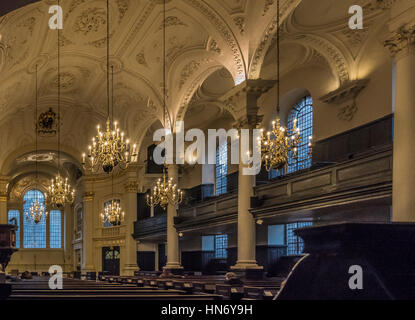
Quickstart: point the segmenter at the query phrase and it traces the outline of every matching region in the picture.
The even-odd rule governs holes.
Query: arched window
[[[10,224],[14,224],[14,220],[12,223],[11,219],[15,219],[16,222],[15,223],[18,227],[17,231],[16,232],[16,248],[20,248],[20,212],[17,210],[9,210],[8,213],[8,221]]]
[[[61,211],[57,210],[52,210],[50,213],[49,222],[50,220],[50,248],[58,249],[62,248],[62,242],[61,235],[62,237],[62,232],[61,227],[62,229]]]
[[[227,174],[228,168],[227,163],[228,157],[227,153],[228,153],[227,143],[224,143],[218,147],[216,157],[216,194],[217,196],[223,194],[227,192]]]
[[[313,135],[313,102],[311,96],[306,96],[299,102],[293,107],[288,117],[287,127],[291,135],[293,132],[293,124],[295,119],[297,119],[297,125],[300,130],[301,142],[298,148],[298,158],[296,162],[291,158],[288,165],[288,174],[300,170],[305,169],[310,167],[312,163],[312,158],[308,155],[309,151],[309,137]]]
[[[309,151],[309,137],[313,135],[313,102],[311,96],[306,96],[293,106],[288,116],[287,123],[287,127],[289,134],[293,134],[293,128],[294,120],[297,119],[297,126],[300,130],[301,142],[298,148],[298,158],[296,162],[291,155],[288,163],[287,170],[283,169],[278,171],[274,170],[271,170],[269,175],[270,179],[283,175],[286,173],[291,173],[308,168],[312,165],[312,158],[308,155]]]
[[[46,248],[46,219],[42,219],[37,225],[33,220],[24,218],[23,228],[23,232],[24,248]],[[36,200],[40,203],[44,203],[44,194],[38,190],[30,190],[25,194],[23,199],[24,201],[24,213],[28,212],[31,206]]]

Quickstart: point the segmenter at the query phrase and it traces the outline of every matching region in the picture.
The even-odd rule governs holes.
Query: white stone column
[[[177,207],[169,203],[167,210],[167,263],[165,268],[174,272],[176,270],[182,270],[183,268],[181,265],[180,260],[179,239],[177,231],[174,225],[174,219],[177,215]],[[178,166],[174,164],[170,164],[168,167],[168,177],[173,179],[173,183],[176,183],[178,186]]]
[[[96,267],[94,261],[94,248],[93,244],[94,222],[94,207],[93,203],[95,194],[92,192],[85,192],[83,200],[84,203],[83,208],[84,208],[83,215],[83,237],[82,260],[82,272],[97,272]]]
[[[126,276],[130,276],[134,275],[134,271],[138,271],[139,269],[137,263],[137,245],[136,241],[133,237],[134,229],[134,223],[137,217],[137,201],[138,183],[134,180],[130,180],[124,185],[125,191],[125,219],[124,223],[126,226],[125,253],[121,252],[121,255],[125,254],[125,263],[123,269],[121,271],[122,275]]]
[[[385,46],[389,48],[396,64],[396,84],[395,101],[394,124],[393,169],[393,193],[392,202],[393,204],[392,217],[393,222],[415,222],[415,198],[413,192],[415,185],[415,171],[414,167],[415,153],[415,145],[414,141],[415,135],[415,45],[415,26],[409,27],[406,23],[402,26],[397,28],[390,38],[385,42]]]
[[[256,259],[256,226],[255,221],[252,215],[249,211],[251,206],[250,204],[250,200],[254,195],[254,189],[256,177],[252,175],[243,175],[243,168],[248,168],[241,161],[239,165],[238,180],[238,246],[237,250],[238,256],[236,265],[230,268],[234,270],[259,269],[263,268],[262,266],[258,266]],[[247,123],[240,126],[241,129],[248,129],[251,131],[256,127]],[[252,134],[250,134],[250,140],[252,143]]]
[[[237,261],[236,265],[231,267],[232,270],[239,271],[244,271],[248,269],[263,269],[263,267],[257,265],[256,258],[256,226],[255,221],[250,212],[250,199],[254,194],[255,176],[242,174],[244,166],[240,160],[238,178],[238,211],[237,228],[238,236]],[[250,129],[250,143],[252,149],[253,135],[253,129],[262,121],[262,116],[258,115],[259,106],[258,101],[262,94],[268,91],[275,85],[275,81],[257,79],[259,80],[248,80],[234,88],[221,98],[227,106],[235,110],[235,116],[239,117],[235,126],[239,129]]]
[[[7,185],[9,181],[7,178],[0,178],[0,224],[9,224],[8,219],[7,200]]]

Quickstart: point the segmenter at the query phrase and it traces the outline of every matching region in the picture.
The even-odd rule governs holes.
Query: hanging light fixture
[[[116,166],[122,169],[126,169],[133,159],[138,156],[137,147],[135,143],[131,149],[129,138],[127,139],[112,116],[112,123],[110,117],[109,69],[110,65],[109,59],[110,49],[110,32],[109,25],[110,21],[109,8],[109,0],[107,0],[107,113],[108,117],[105,126],[101,132],[101,125],[97,125],[97,136],[92,138],[92,144],[88,146],[88,153],[82,153],[82,164],[84,168],[89,171],[96,172],[102,168],[103,172],[110,173]]]
[[[113,199],[110,204],[107,204],[104,208],[103,212],[101,214],[101,219],[102,223],[109,222],[113,225],[118,225],[122,222],[124,221],[125,214],[123,210],[122,210],[119,202]]]
[[[60,134],[61,130],[60,115],[60,97],[61,89],[60,85],[61,81],[60,68],[60,29],[58,29],[58,40],[57,44],[58,48],[58,77],[57,81],[58,93],[58,124],[57,128],[58,136],[58,159],[57,170],[58,172],[56,178],[51,180],[51,183],[48,189],[49,199],[51,206],[62,207],[66,204],[72,204],[75,198],[75,189],[72,189],[68,181],[68,178],[63,178],[60,174]],[[61,2],[58,0],[58,7]]]
[[[36,199],[32,203],[29,209],[26,213],[26,219],[32,221],[37,224],[41,221],[45,221],[48,215],[48,214],[43,203],[39,201],[36,195]],[[37,115],[38,113],[38,86],[37,82],[38,75],[37,73],[38,67],[36,64],[35,69],[35,78],[36,76],[35,85],[35,125],[35,154],[36,176],[36,189],[38,189],[38,129]]]
[[[163,179],[159,178],[156,184],[153,188],[150,195],[146,195],[147,206],[153,207],[159,205],[165,210],[168,204],[173,204],[171,205],[176,206],[183,201],[183,191],[177,188],[177,186],[174,182],[172,178],[168,179],[166,175],[166,171],[164,167],[163,172]]]
[[[262,161],[267,171],[272,169],[279,170],[285,167],[288,163],[290,158],[294,161],[298,161],[298,149],[301,142],[301,136],[299,127],[297,125],[298,119],[293,119],[293,128],[290,130],[281,124],[280,115],[280,0],[277,0],[277,40],[276,38],[277,57],[277,119],[272,122],[272,130],[265,134],[263,129],[261,129],[261,137],[257,139],[260,144]],[[312,137],[309,137],[309,156],[311,156],[312,150]]]
[[[104,209],[102,213],[100,214],[102,223],[104,224],[107,222],[111,223],[113,226],[121,224],[124,220],[125,214],[120,205],[119,201],[114,200],[114,173],[113,170],[111,175],[112,183],[112,196],[113,198],[109,204],[105,205],[104,204]],[[111,81],[112,85],[112,106],[113,104],[113,94],[114,90],[113,87],[114,79],[113,66],[111,66],[111,73],[112,77]],[[113,109],[112,111],[112,117],[113,115]]]
[[[163,177],[158,180],[155,185],[151,191],[151,194],[146,195],[146,201],[148,206],[153,207],[159,205],[165,210],[169,204],[176,206],[183,201],[183,191],[177,188],[177,184],[174,183],[173,178],[167,178],[167,167],[164,163],[163,172]],[[163,86],[164,108],[163,114],[164,120],[164,128],[167,128],[166,114],[168,114],[166,103],[166,35],[166,1],[164,0],[163,9]]]

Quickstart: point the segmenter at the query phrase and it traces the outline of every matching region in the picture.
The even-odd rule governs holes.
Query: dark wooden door
[[[111,275],[119,276],[120,272],[120,247],[103,247],[102,250],[102,266],[103,272],[107,272]]]
[[[159,244],[158,247],[158,262],[159,270],[162,271],[164,266],[166,265],[167,261],[167,259],[165,249],[165,244]]]

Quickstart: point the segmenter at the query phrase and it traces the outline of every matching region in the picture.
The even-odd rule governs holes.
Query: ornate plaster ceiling
[[[168,113],[173,121],[187,119],[190,127],[198,124],[198,108],[214,119],[226,114],[224,107],[215,101],[219,95],[247,78],[272,77],[271,71],[275,68],[272,43],[275,38],[276,20],[275,0],[172,0],[167,2],[166,31]],[[39,71],[39,113],[52,107],[56,112],[57,98],[57,32],[48,28],[49,15],[48,10],[55,0],[41,0],[0,17],[0,146],[3,151],[0,158],[2,164],[33,150],[34,138],[34,71],[37,64]],[[163,117],[163,93],[162,0],[111,0],[110,32],[111,36],[110,60],[114,68],[114,98],[115,116],[130,137],[139,143],[146,140],[146,134],[158,126]],[[61,34],[62,130],[62,150],[78,160],[95,132],[96,124],[105,122],[107,115],[105,45],[106,17],[105,0],[61,0],[64,14],[64,28]],[[374,0],[357,0],[369,13],[368,28],[357,36],[347,33],[344,22],[347,15],[346,7],[350,5],[350,0],[319,0],[319,6],[314,5],[316,0],[282,0],[281,5],[282,20],[285,24],[282,61],[283,71],[287,72],[302,65],[313,63],[329,69],[341,82],[350,79],[371,33],[377,30],[382,12]],[[40,137],[39,144],[43,150],[56,150],[56,140],[52,137]]]

